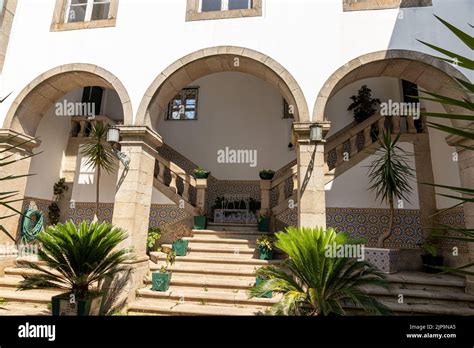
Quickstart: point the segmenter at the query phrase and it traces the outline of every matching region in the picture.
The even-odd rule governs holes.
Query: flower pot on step
[[[181,240],[177,240],[172,243],[172,250],[174,250],[176,254],[176,256],[187,256],[188,246],[189,241],[180,239]]]
[[[386,274],[395,273],[398,271],[398,265],[400,250],[398,249],[374,248],[365,247],[364,250],[365,254],[364,255],[365,260],[371,264],[383,273],[388,273]]]
[[[434,274],[442,272],[443,271],[435,268],[436,267],[442,267],[444,264],[444,257],[442,256],[425,255],[421,255],[422,260],[423,264],[423,268],[424,272],[432,274]]]
[[[259,298],[272,298],[273,295],[271,291],[269,291],[265,293]],[[257,276],[256,279],[256,284],[257,286],[261,284],[264,280],[264,279],[259,276]]]
[[[152,290],[155,291],[164,292],[168,290],[170,286],[171,277],[172,273],[170,272],[156,272],[152,273]]]
[[[194,229],[200,230],[204,230],[206,228],[207,224],[207,216],[194,216]]]
[[[269,232],[270,228],[270,217],[260,217],[258,223],[258,231],[263,232]]]
[[[273,257],[273,250],[272,250],[265,248],[259,248],[259,258],[262,260],[271,260]]]
[[[70,292],[54,296],[53,296],[51,301],[52,307],[52,316],[96,316],[100,315],[103,298],[102,294],[93,293],[89,294],[86,298],[79,298],[71,293]]]

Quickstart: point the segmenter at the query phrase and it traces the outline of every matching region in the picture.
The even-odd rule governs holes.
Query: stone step
[[[464,278],[448,274],[439,275],[435,275],[419,272],[402,272],[404,271],[394,274],[386,275],[386,279],[390,284],[391,289],[403,289],[422,290],[438,292],[446,292],[465,293],[466,282]]]
[[[6,275],[8,276],[0,277],[0,287],[3,288],[14,288],[16,289],[18,285],[24,278],[20,276],[18,276]]]
[[[16,303],[43,304],[47,304],[51,302],[51,297],[57,295],[62,293],[66,291],[57,289],[56,290],[50,289],[32,290],[18,291],[15,289],[2,287],[0,290],[0,299],[2,299],[9,303]]]
[[[218,244],[235,245],[239,246],[241,245],[251,247],[256,247],[255,238],[250,239],[238,238],[218,238],[214,236],[197,236],[193,237],[186,237],[182,239],[188,240],[192,243]]]
[[[255,277],[246,277],[206,275],[179,273],[173,273],[171,277],[171,286],[186,286],[196,288],[209,288],[232,289],[248,289],[255,284]],[[151,275],[145,277],[145,284],[151,284]]]
[[[128,312],[131,315],[151,314],[158,315],[173,315],[196,316],[252,316],[264,311],[264,308],[248,308],[236,306],[220,306],[204,304],[197,304],[187,303],[181,304],[171,300],[160,300],[160,301],[145,299],[140,299],[129,305]]]
[[[258,224],[250,224],[228,223],[222,223],[208,222],[207,224],[209,228],[214,230],[231,231],[245,231],[258,232]]]
[[[439,305],[435,306],[432,304],[401,304],[390,302],[384,301],[380,301],[396,314],[401,315],[435,315],[458,316],[474,316],[474,309],[464,308],[455,307],[446,305]]]
[[[233,255],[211,255],[207,254],[201,255],[190,254],[185,256],[176,256],[176,263],[180,263],[184,262],[191,263],[202,263],[225,264],[239,264],[259,266],[269,265],[280,264],[282,260],[261,260],[256,258],[252,258],[236,257],[232,254]],[[165,254],[158,252],[151,252],[150,255],[151,260],[155,263],[166,260]]]
[[[181,262],[173,265],[168,268],[173,272],[179,273],[196,274],[223,275],[236,276],[240,276],[255,277],[255,272],[256,266],[250,265],[240,265],[224,264],[226,265],[207,263],[185,263]],[[162,261],[157,264],[150,262],[150,270],[155,271],[159,271],[161,267],[166,265],[166,263]]]
[[[193,230],[193,236],[196,237],[206,236],[207,237],[211,237],[211,236],[223,238],[244,239],[256,240],[258,238],[263,235],[268,235],[272,233],[268,232],[248,231],[238,231],[230,230],[232,231],[220,230]]]
[[[458,293],[439,291],[430,291],[415,289],[403,289],[391,288],[387,289],[379,287],[364,287],[360,289],[369,294],[375,296],[398,298],[399,295],[403,295],[405,300],[410,300],[414,298],[426,300],[442,300],[445,302],[450,302],[457,301],[465,303],[472,303],[474,309],[474,296],[464,293]]]
[[[221,244],[216,244],[198,243],[190,242],[188,248],[188,253],[192,253],[194,254],[198,253],[219,254],[233,254],[236,256],[243,254],[253,255],[257,253],[254,248],[250,248],[246,246],[237,245]],[[172,244],[163,244],[164,247],[172,248]]]
[[[278,302],[278,298],[249,298],[247,292],[243,291],[239,291],[235,292],[231,291],[216,291],[200,289],[193,289],[174,287],[165,292],[152,291],[150,288],[142,288],[137,291],[137,295],[141,298],[146,298],[159,300],[166,299],[177,301],[181,303],[194,303],[198,304],[202,303],[217,304],[243,305],[246,306],[271,306]]]
[[[43,304],[38,304],[16,303],[5,303],[0,305],[0,316],[51,316],[51,310],[49,310],[47,305]]]

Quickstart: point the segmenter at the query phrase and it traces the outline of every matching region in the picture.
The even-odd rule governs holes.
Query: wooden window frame
[[[67,22],[67,19],[70,0],[56,0],[56,4],[50,30],[53,31],[78,30],[83,29],[104,28],[109,27],[115,27],[119,4],[119,0],[110,0],[108,19],[94,20],[90,20],[92,9],[88,7],[88,12],[86,15],[85,21],[79,22]],[[93,0],[88,0],[88,5],[93,3]]]
[[[223,10],[217,11],[213,11],[201,12],[201,8],[202,0],[187,0],[187,4],[186,21],[212,20],[221,19],[237,18],[252,17],[258,17],[262,16],[262,0],[252,0],[252,6],[248,9],[226,10],[226,4],[228,4],[228,0],[223,0],[221,6]]]

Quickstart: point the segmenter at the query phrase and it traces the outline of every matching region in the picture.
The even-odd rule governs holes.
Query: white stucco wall
[[[120,0],[116,27],[87,30],[77,30],[61,32],[49,32],[55,3],[51,0],[19,0],[2,77],[3,83],[1,96],[13,90],[13,95],[4,103],[0,105],[0,116],[2,120],[18,93],[37,76],[54,67],[69,63],[89,63],[98,65],[110,71],[121,80],[130,95],[132,106],[135,114],[148,86],[166,67],[187,54],[203,48],[221,45],[233,45],[254,49],[271,57],[281,64],[294,76],[301,87],[311,110],[322,85],[337,69],[353,58],[375,51],[398,48],[434,53],[415,39],[422,39],[468,55],[469,49],[453,39],[453,35],[432,17],[434,12],[467,31],[474,12],[474,3],[470,0],[433,0],[434,7],[412,8],[404,9],[401,17],[398,10],[360,11],[343,13],[341,0],[264,0],[264,16],[251,18],[185,22],[186,0]]]
[[[360,162],[348,171],[340,175],[334,180],[326,185],[326,203],[327,207],[346,207],[369,208],[388,208],[388,205],[377,200],[374,191],[369,190],[370,184],[368,177],[368,167],[373,160],[376,159],[376,155],[372,155]],[[408,196],[410,202],[403,202],[403,209],[419,209],[417,184],[415,180],[411,180],[411,184],[413,191]],[[413,154],[413,145],[410,143],[400,143],[400,147],[408,153]],[[416,169],[413,157],[407,161],[415,172]]]
[[[251,75],[233,72],[226,72],[209,75],[193,82],[189,86],[199,86],[198,120],[178,121],[165,121],[162,114],[158,128],[164,142],[198,165],[211,171],[214,177],[224,180],[258,180],[258,173],[260,169],[270,169],[277,170],[296,158],[295,151],[288,150],[288,145],[291,140],[291,119],[283,119],[283,100],[278,91],[263,81]],[[231,164],[227,163],[218,163],[218,150],[225,150],[226,146],[231,150],[245,150],[256,151],[257,161],[255,168],[248,163]]]

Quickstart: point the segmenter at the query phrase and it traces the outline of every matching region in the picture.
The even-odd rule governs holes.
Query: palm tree
[[[265,280],[250,290],[250,297],[261,297],[269,291],[282,294],[282,299],[271,308],[274,315],[306,315],[310,316],[319,315],[345,315],[344,305],[354,305],[368,312],[379,314],[389,314],[390,312],[385,306],[361,291],[361,286],[388,286],[382,275],[365,261],[358,261],[354,258],[328,256],[327,252],[331,247],[348,245],[352,243],[346,234],[338,234],[331,228],[326,231],[319,229],[288,227],[286,231],[277,233],[275,246],[288,255],[279,267],[267,266],[260,268],[255,273]]]
[[[426,91],[421,92],[427,95],[418,98],[437,102],[443,105],[460,107],[468,112],[462,114],[423,112],[421,116],[451,120],[474,122],[474,103],[471,98],[474,93],[474,83],[457,78],[455,78],[459,84],[457,88],[469,97],[457,99]],[[428,122],[429,127],[457,136],[460,140],[455,145],[459,148],[465,151],[473,151],[474,147],[464,143],[474,140],[474,131],[472,126],[465,127],[449,126],[444,125],[434,122]],[[456,187],[438,184],[426,183],[449,191],[452,193],[442,194],[437,194],[457,201],[456,205],[444,211],[463,205],[467,203],[474,204],[474,189],[466,187]],[[438,58],[450,63],[474,72],[474,60],[465,56],[419,40],[423,44],[450,58],[440,57]],[[474,229],[464,229],[454,228],[444,225],[440,225],[442,233],[438,237],[446,239],[458,240],[468,242],[474,242]],[[474,37],[470,35],[437,16],[434,16],[473,52],[474,49]],[[474,260],[467,264],[457,268],[441,267],[436,267],[446,271],[469,276],[474,276],[474,271],[468,269],[474,266]],[[444,233],[450,231],[456,232],[458,236],[452,235],[447,235]],[[471,24],[470,28],[474,28]]]
[[[109,173],[113,172],[116,168],[115,155],[111,144],[107,143],[107,127],[101,122],[96,122],[92,127],[88,142],[81,147],[81,155],[87,158],[86,165],[90,166],[97,171],[96,194],[96,203],[95,212],[97,219],[99,215],[100,187],[100,178],[102,169]]]
[[[378,247],[383,248],[386,240],[390,237],[393,227],[395,207],[394,199],[403,199],[409,202],[407,195],[412,189],[409,179],[414,178],[413,170],[407,163],[408,153],[398,145],[400,134],[393,138],[390,131],[384,132],[377,140],[381,148],[376,153],[377,158],[369,164],[369,177],[370,185],[369,189],[375,191],[376,198],[384,202],[388,203],[390,210],[390,216],[389,225],[386,231],[379,238],[377,243]]]
[[[37,141],[37,138],[23,141],[17,139],[18,135],[12,135],[0,143],[5,142],[8,144],[15,144],[5,146],[5,148],[0,150],[0,169],[3,169],[11,165],[20,161],[26,160],[41,153],[32,154],[24,156],[18,156],[13,152],[16,150],[27,144]],[[19,192],[20,191],[0,191],[0,205],[13,213],[9,215],[0,216],[0,221],[16,215],[22,215],[24,214],[13,206],[17,202],[23,201],[23,198],[16,198]],[[1,186],[6,188],[9,184],[10,181],[30,176],[33,174],[23,174],[19,173],[17,174],[11,174],[0,177],[0,182]],[[5,231],[2,225],[0,225],[1,229]]]
[[[80,298],[86,298],[92,284],[99,283],[104,279],[113,277],[116,273],[126,270],[121,264],[131,259],[128,249],[117,249],[118,245],[127,238],[126,232],[107,223],[87,222],[83,221],[77,228],[72,222],[51,226],[39,234],[37,239],[42,245],[38,252],[39,261],[44,261],[47,268],[32,262],[22,261],[22,266],[38,271],[37,274],[27,276],[20,282],[19,289],[22,290],[38,288],[58,288],[70,291]]]

